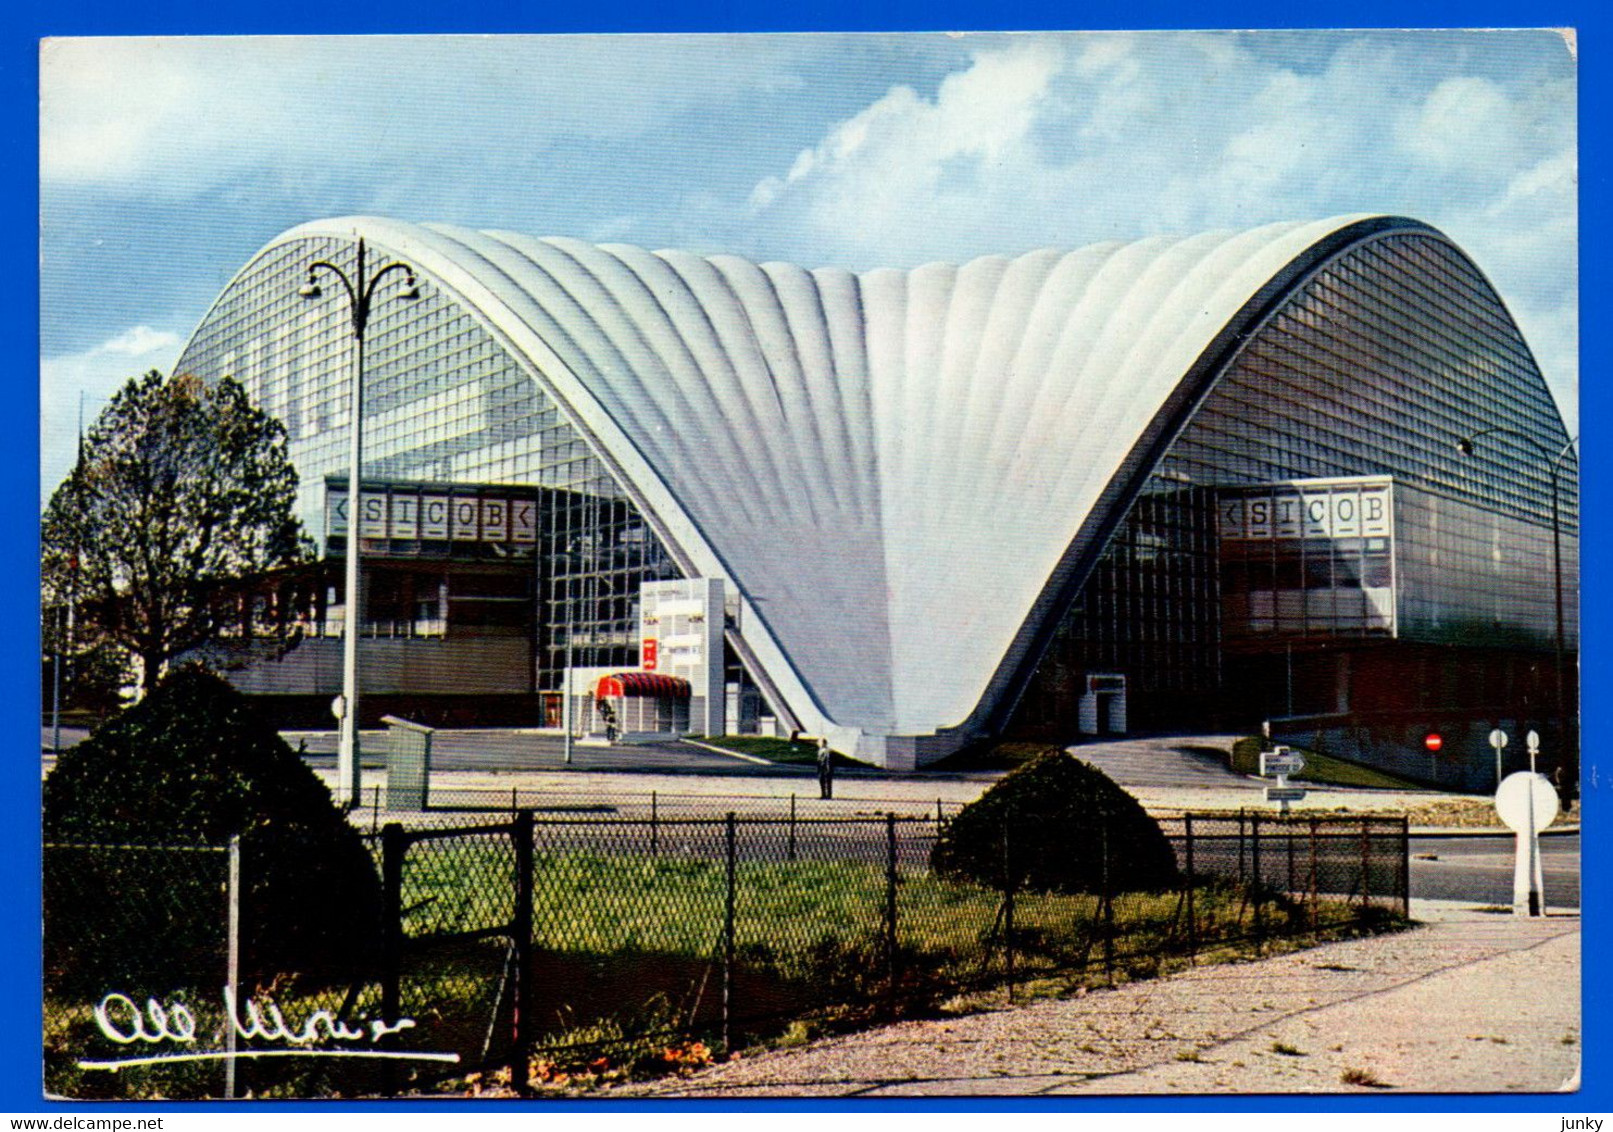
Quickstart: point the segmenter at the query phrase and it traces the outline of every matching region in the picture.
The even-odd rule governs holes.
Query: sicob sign
[[[510,544],[531,544],[537,541],[537,500],[498,494],[446,494],[442,489],[417,485],[390,485],[380,490],[363,490],[359,506],[359,536],[368,539],[434,540]],[[349,493],[345,487],[327,486],[325,512],[327,537],[345,537],[349,529]]]
[[[1312,480],[1222,492],[1219,504],[1220,533],[1223,540],[1258,540],[1316,538],[1389,537],[1393,531],[1391,482],[1330,481]]]

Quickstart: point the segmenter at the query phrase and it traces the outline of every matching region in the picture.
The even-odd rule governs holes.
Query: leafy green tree
[[[89,429],[72,473],[53,493],[42,523],[42,575],[46,604],[73,603],[85,644],[108,643],[139,661],[142,690],[151,692],[171,660],[215,640],[226,621],[218,595],[227,583],[301,560],[308,551],[292,508],[298,479],[288,456],[284,426],[251,405],[243,388],[229,377],[212,385],[190,374],[167,378],[155,371],[129,381]]]

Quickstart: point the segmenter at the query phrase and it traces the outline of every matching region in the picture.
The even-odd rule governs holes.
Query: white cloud
[[[161,331],[142,325],[115,337],[98,348],[96,352],[137,358],[155,354],[161,355],[175,351],[182,341],[178,335],[167,331]]]
[[[45,41],[41,49],[41,173],[44,178],[69,182],[126,178],[143,165],[165,125],[182,119],[204,102],[194,74],[176,63],[168,41],[58,39]]]
[[[901,85],[833,126],[787,170],[758,178],[749,196],[756,241],[799,261],[865,268],[1091,242],[1361,212],[1406,213],[1442,228],[1473,256],[1517,315],[1569,420],[1577,415],[1574,104],[1573,79],[1464,71],[1490,40],[1441,40],[1437,51],[1416,36],[1338,37],[1302,67],[1256,35],[1145,34],[1001,41],[976,47],[970,66],[948,77],[928,99]]]
[[[1398,133],[1405,150],[1437,166],[1481,170],[1498,157],[1504,158],[1504,149],[1517,138],[1516,107],[1498,85],[1487,78],[1462,76],[1440,82],[1413,113],[1400,121]]]
[[[184,341],[176,334],[141,325],[132,328],[87,351],[41,359],[40,387],[41,506],[71,469],[75,456],[82,397],[83,426],[87,429],[112,395],[129,380],[153,369],[168,372],[177,360]]]
[[[333,37],[205,37],[48,39],[41,50],[41,172],[44,183],[116,186],[159,198],[182,201],[251,176],[276,182],[292,194],[344,186],[372,198],[386,186],[443,167],[461,171],[456,179],[504,179],[533,166],[547,146],[592,140],[644,137],[695,106],[735,104],[757,96],[782,96],[800,88],[801,37],[505,36]]]

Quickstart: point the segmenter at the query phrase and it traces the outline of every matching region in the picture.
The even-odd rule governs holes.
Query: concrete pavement
[[[1227,764],[1227,756],[1238,736],[1194,736],[1190,737],[1150,737],[1131,739],[1113,739],[1079,744],[1068,748],[1071,753],[1097,767],[1118,784],[1129,789],[1217,788],[1247,793],[1253,796],[1243,804],[1259,804],[1265,783],[1231,772]]]
[[[1406,932],[1336,943],[1261,961],[1200,967],[1174,976],[981,1014],[904,1023],[732,1061],[694,1075],[628,1086],[609,1095],[733,1098],[777,1096],[1057,1096],[1097,1094],[1558,1091],[1577,1087],[1580,1060],[1579,919],[1566,912],[1535,920],[1480,912],[1460,905],[1414,901],[1413,913],[1423,924]]]

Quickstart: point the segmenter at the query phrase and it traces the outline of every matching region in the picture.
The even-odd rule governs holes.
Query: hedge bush
[[[293,975],[323,983],[353,978],[377,953],[381,887],[370,853],[321,782],[248,700],[219,677],[193,667],[173,672],[154,692],[59,758],[44,784],[44,840],[99,848],[51,851],[45,877],[47,970],[61,980],[100,983],[115,976],[117,989],[184,982],[181,968],[200,964],[211,985],[222,985],[224,904],[222,855],[144,852],[116,846],[224,845],[238,833],[242,852],[241,963],[242,980],[267,984]]]
[[[1179,879],[1174,851],[1156,823],[1133,798],[1098,769],[1060,750],[1049,749],[996,784],[948,823],[931,854],[932,869],[943,876],[972,881],[1000,890],[1097,893],[1103,889],[1103,845],[1107,844],[1109,892],[1157,891],[1174,886]]]

